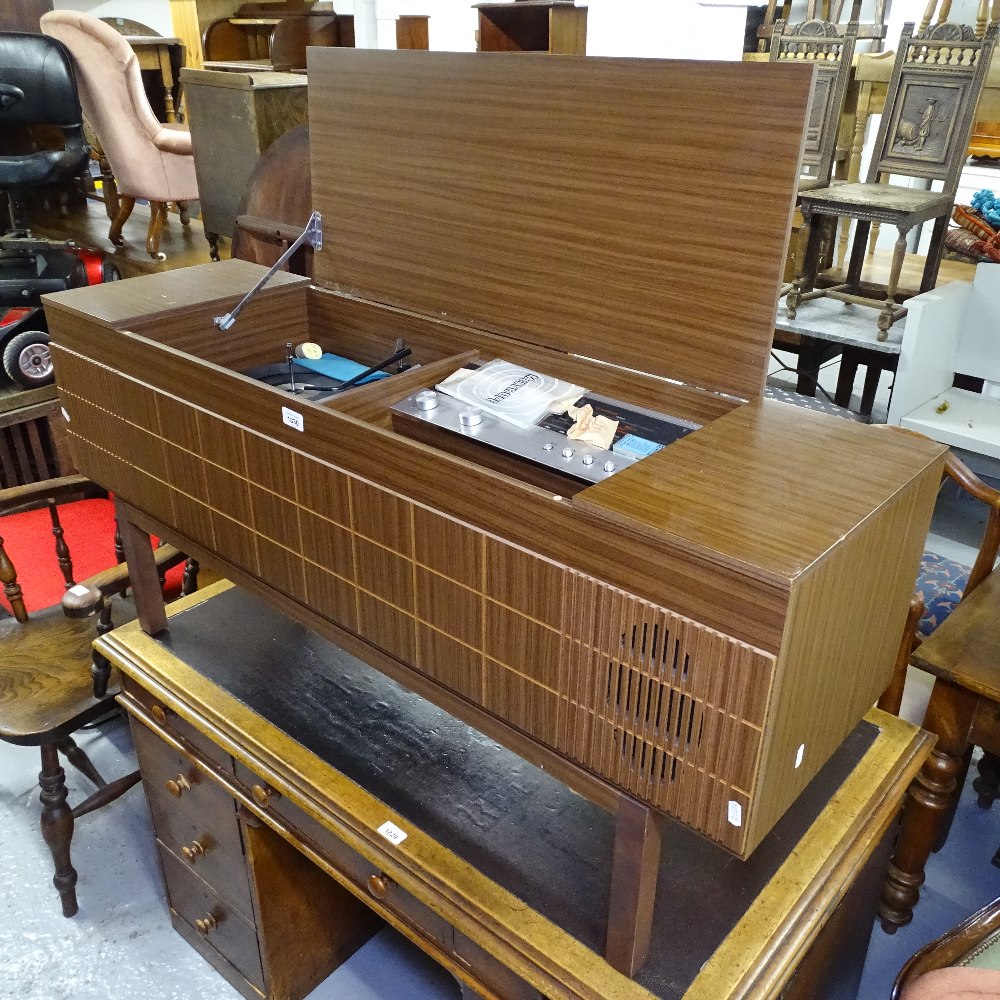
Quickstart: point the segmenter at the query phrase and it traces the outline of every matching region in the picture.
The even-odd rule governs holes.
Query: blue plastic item
[[[340,356],[328,353],[324,353],[322,357],[316,361],[296,358],[296,365],[314,372],[343,382],[356,376],[370,367]],[[380,370],[358,384],[363,384],[386,377],[388,373]]]

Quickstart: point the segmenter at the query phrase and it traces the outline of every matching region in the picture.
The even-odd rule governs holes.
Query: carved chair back
[[[913,22],[905,25],[898,48],[867,181],[876,184],[883,175],[895,174],[942,181],[944,193],[954,195],[966,154],[977,106],[989,66],[997,33],[997,25],[989,25],[982,39],[977,39],[971,26],[947,22],[934,25],[923,36],[915,37]]]
[[[770,62],[802,62],[817,67],[801,164],[824,184],[830,180],[835,155],[840,117],[847,91],[858,29],[857,22],[851,22],[842,36],[833,23],[814,19],[795,25],[787,25],[781,21],[776,24],[771,43]]]

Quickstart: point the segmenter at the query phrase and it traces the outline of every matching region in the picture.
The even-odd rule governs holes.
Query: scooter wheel
[[[3,352],[3,368],[9,378],[17,384],[26,388],[34,388],[54,382],[53,365],[49,347],[50,336],[45,331],[25,331],[14,336],[5,346]]]
[[[107,282],[116,281],[121,279],[121,273],[115,263],[105,258],[102,264],[102,282],[107,283]]]

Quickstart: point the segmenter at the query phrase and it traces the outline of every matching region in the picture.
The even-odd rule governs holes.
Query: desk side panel
[[[766,730],[767,737],[756,795],[758,807],[749,836],[749,845],[755,845],[779,818],[887,686],[900,642],[943,467],[943,456],[875,512],[794,585]]]

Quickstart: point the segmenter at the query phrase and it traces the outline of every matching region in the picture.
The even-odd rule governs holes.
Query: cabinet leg
[[[42,744],[41,749],[42,768],[39,775],[40,797],[42,805],[41,832],[53,858],[55,869],[53,883],[61,898],[63,915],[70,918],[78,912],[78,906],[75,888],[78,876],[71,863],[70,848],[74,827],[74,817],[68,804],[64,770],[59,763],[58,752],[55,744]]]
[[[115,498],[116,514],[122,538],[122,544],[128,565],[138,619],[143,630],[152,636],[167,629],[167,623],[164,600],[149,535],[130,520],[128,507],[120,500]]]
[[[645,962],[648,955],[662,838],[662,820],[651,808],[623,795],[619,801],[616,820],[606,952],[607,961],[620,972],[631,977]]]

